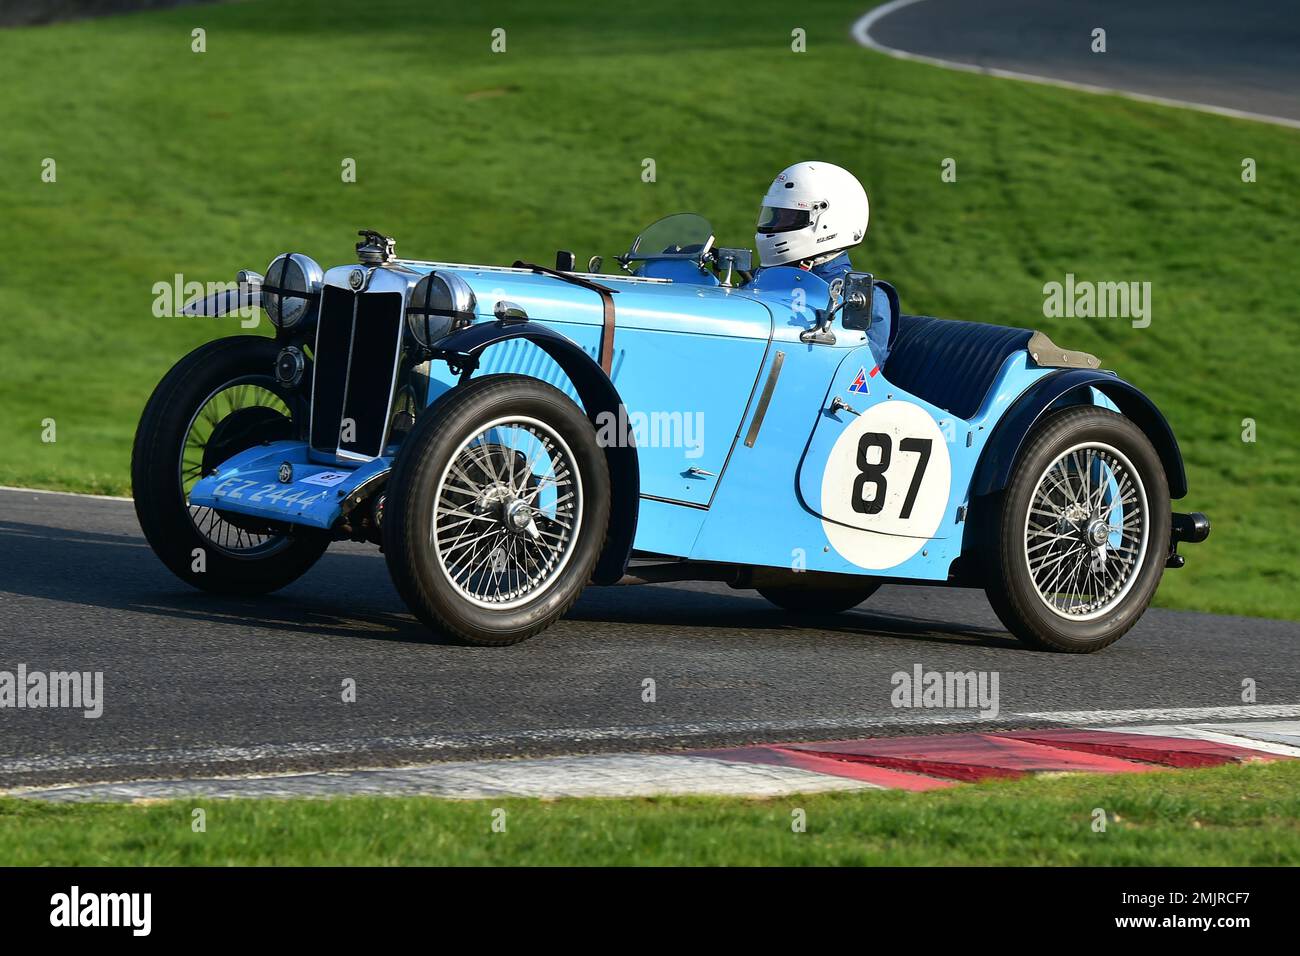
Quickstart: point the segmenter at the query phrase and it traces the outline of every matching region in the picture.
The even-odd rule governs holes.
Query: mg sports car
[[[586,587],[707,579],[757,591],[783,613],[825,615],[856,607],[885,582],[982,587],[1006,628],[1032,647],[1068,652],[1098,651],[1128,631],[1147,607],[1165,570],[1182,566],[1179,543],[1202,541],[1210,530],[1205,516],[1170,511],[1188,491],[1180,450],[1167,420],[1145,395],[1085,353],[1059,347],[1039,331],[903,314],[894,287],[862,271],[831,282],[791,265],[752,270],[750,250],[718,248],[705,218],[681,213],[649,226],[608,271],[561,251],[553,268],[520,261],[508,267],[403,259],[389,236],[362,231],[355,262],[324,270],[302,252],[279,254],[263,274],[244,272],[237,287],[190,302],[191,316],[262,308],[276,335],[218,338],[187,355],[160,382],[144,410],[133,449],[134,500],[143,532],[160,559],[185,582],[216,593],[264,594],[305,574],[335,540],[379,544],[395,585],[412,612],[431,629],[475,645],[509,645],[536,634],[565,614]],[[880,362],[867,333],[888,318],[888,355]]]

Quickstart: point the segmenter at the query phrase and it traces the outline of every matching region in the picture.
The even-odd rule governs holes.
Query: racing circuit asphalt
[[[1279,118],[1291,125],[1300,125],[1300,4],[1293,2],[1198,0],[899,0],[865,14],[853,31],[861,42],[894,51],[987,69],[1011,71],[1061,81],[1079,83]],[[1106,53],[1091,52],[1092,30],[1106,29]]]
[[[969,723],[963,713],[894,710],[890,674],[910,669],[998,671],[1002,716],[1019,725],[1051,723],[1059,711],[1239,706],[1242,678],[1256,680],[1260,705],[1300,704],[1300,623],[1153,610],[1120,642],[1097,656],[1062,656],[1024,650],[1002,631],[980,592],[887,586],[856,612],[813,620],[785,617],[756,595],[713,585],[589,589],[567,619],[527,643],[504,649],[469,648],[437,642],[405,612],[377,549],[336,545],[310,574],[275,596],[228,600],[192,591],[170,575],[147,548],[128,501],[0,490],[0,669],[103,671],[105,704],[102,718],[86,719],[80,711],[0,709],[0,786],[386,765],[480,756],[665,749],[726,743],[924,732]],[[341,681],[355,678],[358,700],[342,703]],[[644,679],[656,681],[656,702],[642,702]]]

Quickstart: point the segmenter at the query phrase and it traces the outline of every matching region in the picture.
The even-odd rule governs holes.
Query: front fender
[[[1000,419],[991,434],[977,470],[972,487],[972,498],[1001,491],[1009,482],[1012,469],[1022,447],[1038,420],[1052,407],[1077,395],[1081,389],[1095,388],[1109,399],[1146,434],[1159,456],[1166,474],[1171,498],[1178,499],[1187,495],[1187,485],[1184,464],[1175,436],[1166,419],[1149,398],[1134,386],[1110,373],[1091,369],[1065,369],[1040,379],[1024,392]]]
[[[465,376],[473,373],[482,352],[490,346],[507,340],[523,338],[537,346],[558,364],[577,390],[583,409],[596,427],[601,428],[596,416],[609,412],[619,424],[628,422],[621,397],[610,379],[592,357],[575,342],[550,327],[531,321],[506,323],[489,321],[475,324],[453,333],[434,343],[433,353]],[[593,583],[613,584],[623,577],[635,537],[639,505],[639,460],[630,429],[625,431],[619,442],[603,447],[610,472],[612,501],[609,527],[604,548],[593,572]]]
[[[190,300],[180,310],[182,317],[216,317],[237,312],[247,315],[250,309],[261,306],[262,299],[261,286],[262,277],[258,274],[250,271],[240,271],[234,288],[229,288]]]

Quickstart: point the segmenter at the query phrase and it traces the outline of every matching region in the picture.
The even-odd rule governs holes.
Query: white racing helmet
[[[801,162],[787,168],[776,177],[763,200],[755,238],[761,265],[767,267],[808,260],[821,260],[861,242],[866,234],[869,217],[869,199],[861,183],[847,170],[829,163]]]

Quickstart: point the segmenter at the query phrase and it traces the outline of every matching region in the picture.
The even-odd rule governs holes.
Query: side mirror
[[[816,325],[800,333],[800,340],[806,343],[832,344],[836,341],[832,326],[835,315],[842,310],[844,314],[842,324],[845,329],[866,330],[870,327],[874,285],[874,277],[869,273],[857,273],[849,272],[842,279],[838,278],[831,282],[827,308],[817,312],[818,320]]]
[[[594,255],[589,259],[587,271],[592,274],[599,273],[603,264],[603,258],[599,255]]]
[[[559,250],[556,254],[556,263],[555,267],[556,271],[569,272],[574,271],[576,264],[576,257],[574,253],[566,250]]]
[[[845,275],[843,282],[843,304],[844,314],[842,322],[844,328],[864,331],[870,328],[872,317],[872,307],[874,292],[874,275],[863,272],[850,272]]]
[[[717,262],[720,270],[725,268],[725,274],[721,284],[725,287],[730,287],[733,270],[744,273],[752,272],[752,251],[744,248],[737,248],[719,247],[716,251]]]

